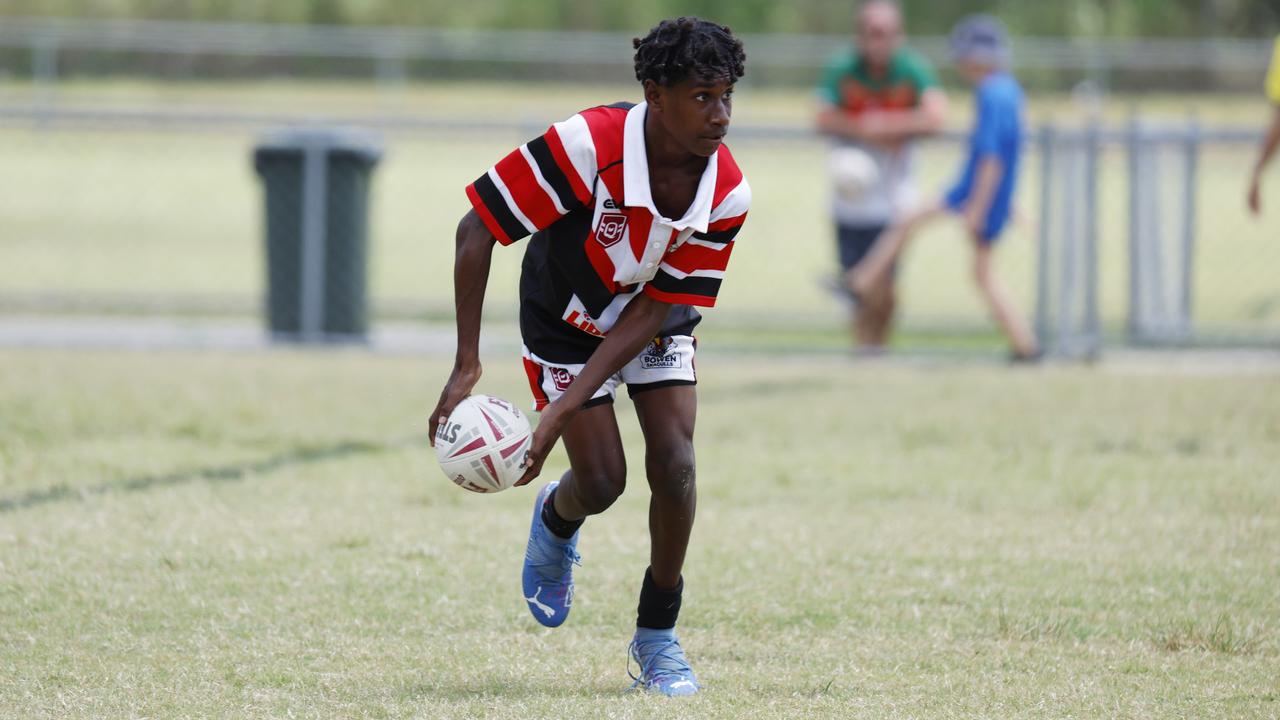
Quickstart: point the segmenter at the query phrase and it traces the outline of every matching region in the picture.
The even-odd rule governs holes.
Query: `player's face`
[[[856,40],[858,49],[869,63],[877,67],[886,67],[902,41],[902,27],[900,13],[893,4],[884,2],[866,4],[860,12],[857,22]]]
[[[664,127],[670,135],[679,145],[693,154],[708,158],[719,148],[730,124],[734,86],[727,78],[716,81],[690,79],[669,87],[654,86],[656,97],[649,98],[651,105],[657,109]]]

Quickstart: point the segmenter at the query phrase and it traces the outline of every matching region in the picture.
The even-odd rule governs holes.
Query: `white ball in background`
[[[844,200],[851,201],[859,200],[876,186],[880,181],[880,171],[875,159],[865,151],[849,145],[832,149],[829,155],[829,164],[831,179],[837,195]]]

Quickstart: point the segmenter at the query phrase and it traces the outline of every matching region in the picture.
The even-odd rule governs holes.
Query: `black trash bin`
[[[254,167],[264,183],[267,274],[266,312],[268,329],[277,340],[311,342],[364,340],[368,331],[367,260],[369,189],[374,168],[383,151],[373,137],[362,133],[331,129],[286,130],[266,135],[254,150]]]

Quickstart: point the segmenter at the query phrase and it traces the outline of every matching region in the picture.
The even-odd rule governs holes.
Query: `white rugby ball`
[[[435,449],[438,461],[447,477],[462,488],[479,493],[499,492],[512,486],[523,474],[522,463],[531,444],[532,435],[530,423],[521,411],[512,404],[500,398],[484,395],[473,395],[459,403],[447,420],[438,427],[435,440]]]
[[[837,195],[846,201],[857,201],[880,182],[880,171],[875,159],[867,152],[856,147],[845,146],[832,149],[829,155],[829,167],[832,182]]]

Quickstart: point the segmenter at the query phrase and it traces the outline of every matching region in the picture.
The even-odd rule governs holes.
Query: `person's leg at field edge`
[[[978,237],[973,237],[973,279],[998,324],[1009,339],[1016,357],[1022,359],[1032,359],[1038,356],[1039,348],[1029,327],[1019,314],[1002,282],[998,278],[993,267],[993,243]]]
[[[633,399],[646,444],[646,473],[651,492],[649,515],[651,546],[650,565],[643,580],[637,612],[637,629],[629,652],[640,668],[635,684],[668,695],[691,695],[698,691],[699,685],[675,633],[683,590],[682,570],[696,510],[696,481],[693,435],[696,418],[696,390],[692,384],[655,388],[632,385]]]
[[[858,350],[868,354],[880,354],[887,344],[896,303],[893,268],[876,288],[858,299],[852,312],[851,329]],[[864,260],[888,225],[850,226],[838,224],[836,228],[841,268],[845,276]]]

